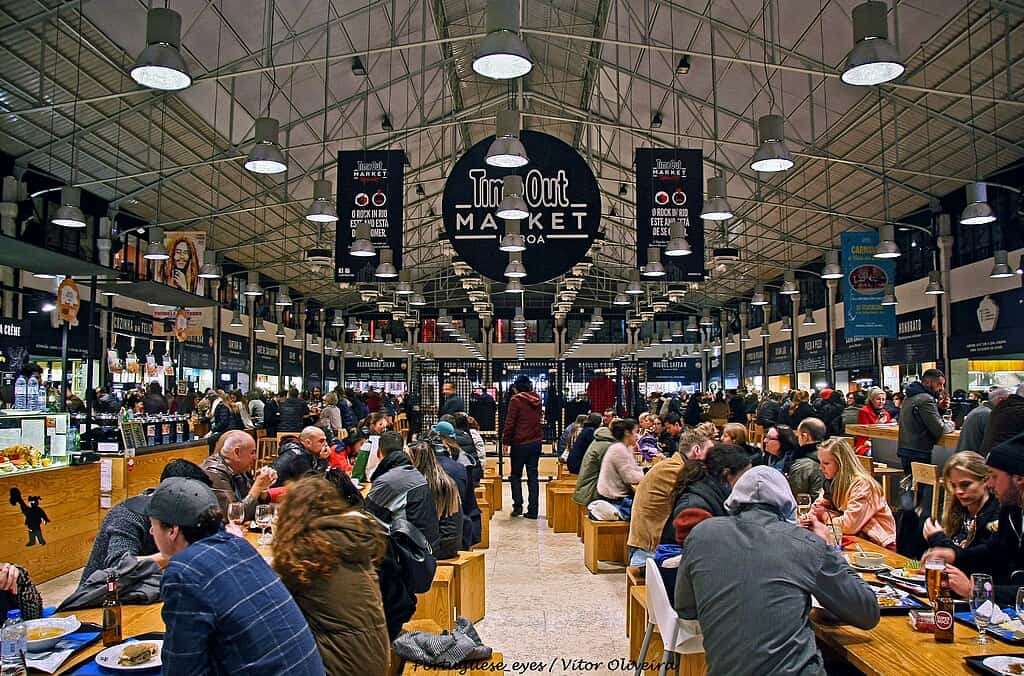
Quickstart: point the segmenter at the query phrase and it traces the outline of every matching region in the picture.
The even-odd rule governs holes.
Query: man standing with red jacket
[[[520,375],[513,384],[516,393],[510,400],[504,425],[503,440],[511,459],[511,471],[510,480],[513,503],[512,517],[523,515],[522,475],[525,466],[527,475],[528,493],[528,504],[525,517],[531,519],[537,519],[539,490],[538,477],[538,466],[543,440],[542,411],[542,402],[540,396],[533,391],[533,385],[528,376]]]

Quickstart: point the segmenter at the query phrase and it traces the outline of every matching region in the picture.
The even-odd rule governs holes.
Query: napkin
[[[1010,618],[1007,614],[1000,609],[998,605],[994,604],[990,601],[985,601],[978,609],[975,613],[983,616],[987,614],[991,615],[989,623],[993,625],[997,625],[1009,620]]]

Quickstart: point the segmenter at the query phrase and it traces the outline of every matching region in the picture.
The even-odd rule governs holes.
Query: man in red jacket
[[[512,517],[523,515],[522,477],[524,466],[526,470],[529,496],[525,518],[537,519],[539,486],[538,481],[538,463],[541,453],[543,438],[542,413],[542,402],[540,396],[533,391],[533,384],[527,376],[521,374],[513,383],[516,393],[510,400],[504,427],[503,440],[511,459],[511,471],[510,480],[513,502]]]

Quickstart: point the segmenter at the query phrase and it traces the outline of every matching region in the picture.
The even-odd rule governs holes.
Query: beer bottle
[[[110,573],[107,577],[106,593],[102,605],[102,616],[103,620],[102,639],[104,646],[111,646],[122,642],[122,607],[118,595],[118,583],[116,574]]]
[[[954,603],[951,595],[948,572],[942,571],[938,595],[935,602],[934,623],[934,637],[937,642],[950,643],[954,642]]]

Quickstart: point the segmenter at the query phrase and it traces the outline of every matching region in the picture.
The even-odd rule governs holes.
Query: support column
[[[799,314],[800,295],[791,295],[791,326],[792,330],[789,337],[791,345],[790,369],[791,383],[791,389],[799,389],[798,375],[796,363],[797,357],[797,348],[799,336]]]
[[[835,387],[836,383],[835,358],[835,343],[836,327],[835,310],[837,303],[837,298],[838,280],[832,279],[826,280],[827,294],[825,311],[826,325],[826,372],[829,380],[830,386]]]
[[[740,326],[738,339],[739,361],[739,382],[741,386],[744,385],[745,377],[745,354],[744,339],[747,334],[747,322],[748,306],[746,302],[739,303],[739,324]]]
[[[938,214],[938,235],[937,239],[939,255],[939,269],[941,274],[944,293],[936,297],[936,311],[942,319],[938,326],[938,345],[940,349],[939,360],[947,379],[946,391],[952,391],[957,387],[964,386],[958,382],[955,386],[951,381],[951,361],[949,355],[949,338],[951,331],[951,296],[952,292],[950,271],[953,245],[954,245],[950,216],[946,214]]]
[[[2,202],[0,202],[0,228],[5,236],[17,237],[17,225],[18,201],[24,191],[24,185],[12,176],[3,177],[2,190]],[[13,268],[5,266],[0,266],[0,282],[5,288],[2,294],[2,316],[9,318],[16,318],[16,295],[12,289],[20,286],[20,272]]]

